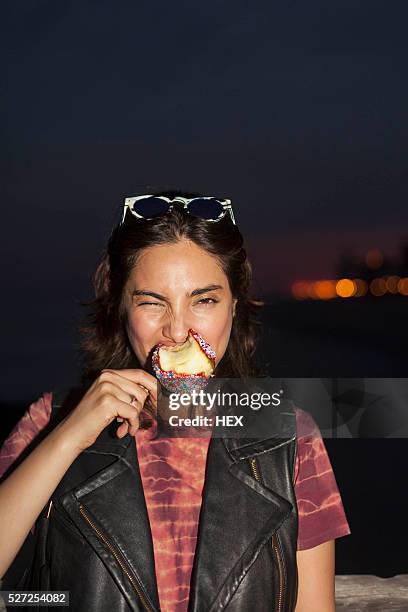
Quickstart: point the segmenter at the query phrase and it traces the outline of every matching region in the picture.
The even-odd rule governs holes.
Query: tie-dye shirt
[[[158,590],[162,612],[187,612],[191,574],[195,552],[207,454],[210,438],[155,438],[156,422],[150,430],[139,429],[135,437],[135,452],[137,452],[152,535]],[[294,481],[298,513],[298,533],[297,550],[312,548],[326,541],[348,535],[350,531],[335,478],[327,452],[319,430],[313,419],[307,412],[296,407],[297,447]],[[51,414],[52,393],[44,393],[42,397],[32,404],[14,428],[0,450],[0,477],[30,442],[48,422]]]

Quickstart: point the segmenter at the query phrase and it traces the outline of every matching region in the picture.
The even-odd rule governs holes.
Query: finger
[[[118,437],[122,437],[128,433],[133,436],[135,435],[138,430],[140,426],[140,419],[137,414],[133,419],[126,419],[120,426],[117,430]]]
[[[122,438],[128,433],[133,436],[135,435],[139,428],[139,424],[138,420],[135,424],[131,425],[127,420],[122,423],[122,424],[117,430],[117,437]]]
[[[98,410],[104,418],[107,423],[119,418],[123,421],[128,420],[132,423],[137,422],[139,415],[143,408],[143,405],[136,397],[132,403],[129,402],[129,395],[121,391],[124,395],[125,401],[120,400],[113,392],[114,386],[110,382],[107,386],[106,382],[104,385],[104,389],[110,388],[111,392],[104,391],[104,393],[99,395]]]
[[[117,428],[117,436],[120,437],[124,437],[122,436],[126,433],[128,426],[127,422],[123,423]]]
[[[148,395],[148,393],[144,388],[139,385],[134,384],[126,380],[125,389],[121,385],[121,381],[118,385],[118,377],[116,377],[110,373],[105,373],[103,377],[100,381],[99,392],[103,395],[108,394],[115,397],[121,402],[129,404],[136,399],[136,404],[139,408],[141,410]],[[121,380],[125,382],[125,379]]]
[[[135,435],[140,426],[140,421],[139,414],[142,409],[142,405],[136,401],[132,404],[122,402],[116,398],[112,397],[112,405],[119,416],[116,416],[116,421],[121,423],[117,430],[118,437],[122,437],[129,432],[131,435]]]
[[[134,369],[112,370],[107,369],[103,372],[110,372],[120,377],[132,382],[143,386],[149,391],[149,395],[157,402],[158,388],[159,387],[157,379],[150,374],[140,369]]]
[[[129,429],[129,425],[127,421],[125,421],[117,430],[117,436],[120,438],[124,437],[127,433]]]
[[[157,405],[157,401],[150,393],[148,389],[139,383],[136,383],[120,375],[115,371],[111,371],[105,370],[101,378],[104,382],[108,381],[115,385],[128,394],[129,402],[134,397],[143,404],[149,396],[155,408]],[[123,397],[123,395],[117,395],[122,401],[126,401]]]

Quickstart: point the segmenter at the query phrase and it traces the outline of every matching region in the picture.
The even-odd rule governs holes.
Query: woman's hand
[[[78,452],[82,451],[92,445],[104,428],[110,424],[116,417],[118,421],[123,421],[117,430],[117,436],[120,438],[129,433],[134,436],[140,425],[139,416],[148,397],[152,406],[157,410],[157,380],[150,374],[140,369],[133,369],[113,370],[107,369],[102,371],[100,375],[94,382],[75,409],[60,424],[61,433],[63,431]]]

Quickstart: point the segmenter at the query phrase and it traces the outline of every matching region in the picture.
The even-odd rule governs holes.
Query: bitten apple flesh
[[[207,384],[209,379],[213,374],[216,356],[215,352],[199,333],[190,328],[187,340],[180,346],[166,347],[161,343],[156,346],[152,356],[152,364],[157,378],[166,389],[174,393],[188,393],[194,390],[198,391],[204,388]]]

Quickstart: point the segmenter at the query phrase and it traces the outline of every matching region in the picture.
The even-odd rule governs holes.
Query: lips
[[[163,386],[168,390],[175,393],[190,392],[194,390],[198,391],[204,388],[207,384],[214,371],[216,354],[212,347],[204,339],[199,333],[192,329],[189,329],[187,340],[181,345],[166,345],[160,342],[155,348],[152,355],[152,364],[156,377]]]

